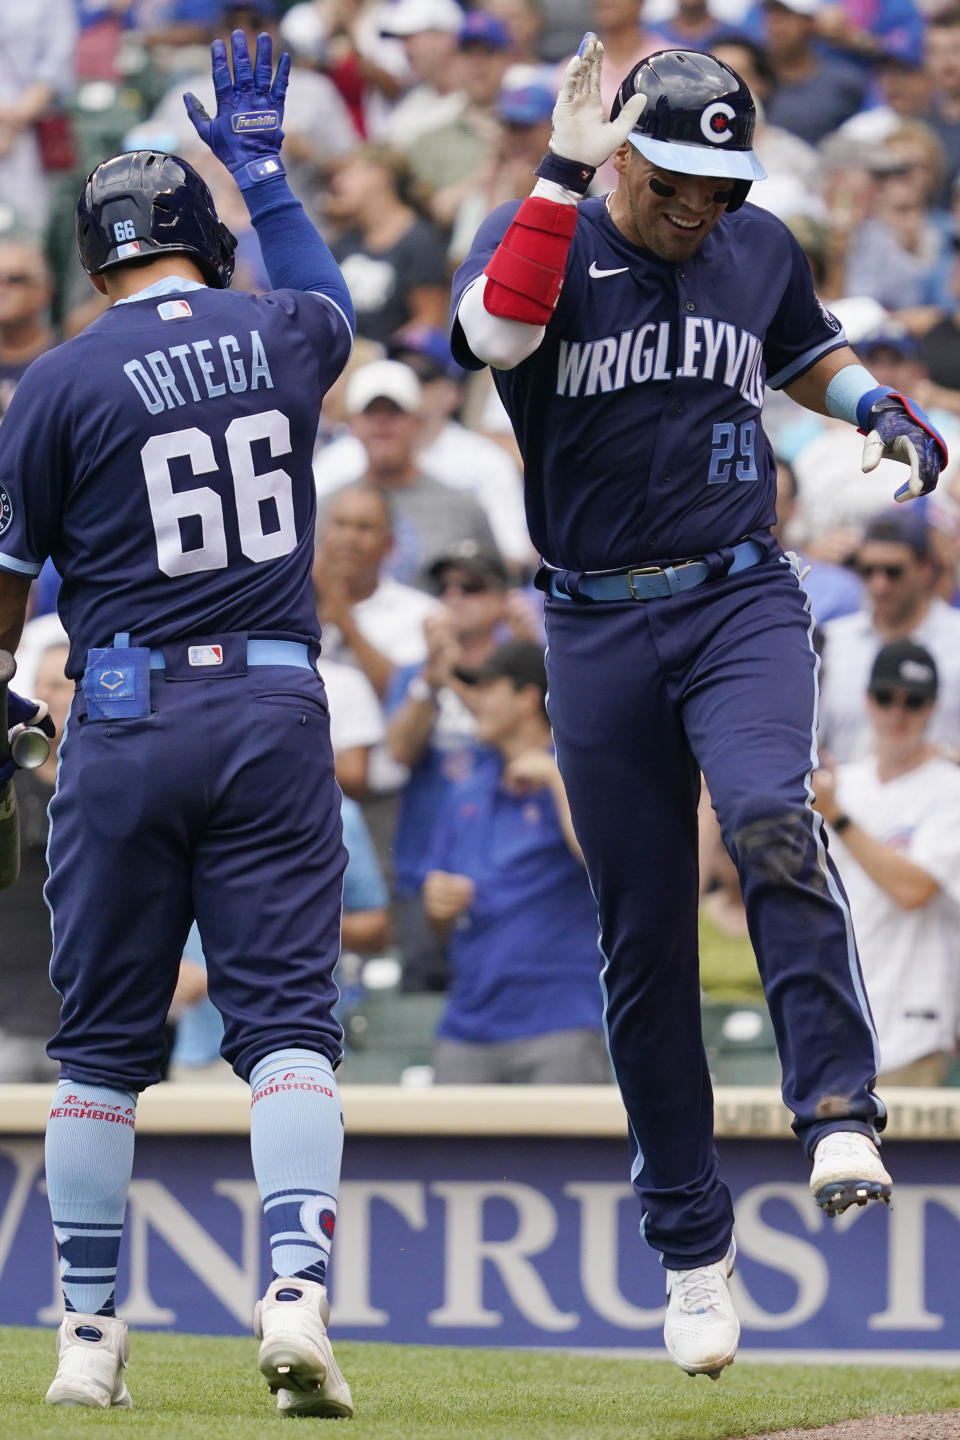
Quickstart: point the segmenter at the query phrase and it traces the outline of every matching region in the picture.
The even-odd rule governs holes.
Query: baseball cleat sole
[[[830,1217],[838,1216],[854,1205],[864,1207],[871,1200],[879,1200],[886,1204],[890,1203],[893,1185],[880,1182],[850,1179],[843,1181],[838,1181],[825,1185],[815,1196],[816,1204]]]

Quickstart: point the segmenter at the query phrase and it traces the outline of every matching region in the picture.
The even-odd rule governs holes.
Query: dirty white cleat
[[[353,1417],[351,1390],[336,1363],[326,1329],[329,1318],[329,1306],[325,1286],[295,1277],[275,1279],[255,1309],[254,1326],[256,1336],[262,1341],[259,1354],[259,1367],[273,1392],[278,1393],[278,1412],[284,1416]]]
[[[118,1317],[96,1316],[67,1312],[59,1328],[57,1338],[59,1361],[57,1373],[45,1396],[47,1404],[99,1408],[132,1408],[132,1399],[125,1385],[124,1372],[129,1358],[129,1343],[126,1323]]]
[[[864,1206],[870,1199],[879,1199],[889,1204],[892,1187],[891,1177],[884,1167],[877,1148],[871,1139],[860,1132],[840,1130],[827,1133],[816,1146],[810,1183],[811,1190],[816,1203],[830,1216],[838,1215],[854,1204]]]
[[[664,1329],[664,1341],[671,1359],[690,1375],[706,1374],[715,1379],[735,1358],[740,1336],[740,1326],[729,1291],[728,1278],[733,1272],[736,1253],[735,1243],[732,1239],[727,1255],[720,1261],[691,1270],[667,1270],[667,1306]]]

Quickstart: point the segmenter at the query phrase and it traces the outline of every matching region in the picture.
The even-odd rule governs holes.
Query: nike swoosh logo
[[[596,260],[589,267],[588,273],[591,278],[602,278],[627,272],[628,267],[622,267],[610,269],[601,269],[597,267]]]

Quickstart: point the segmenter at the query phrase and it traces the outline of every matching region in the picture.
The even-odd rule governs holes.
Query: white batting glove
[[[646,105],[646,96],[638,95],[629,98],[614,122],[607,119],[600,91],[601,72],[604,46],[594,33],[587,32],[578,51],[566,67],[552,117],[552,132],[548,147],[555,155],[595,168],[599,167],[626,139]]]

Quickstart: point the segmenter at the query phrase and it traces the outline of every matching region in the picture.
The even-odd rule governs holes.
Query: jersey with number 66
[[[614,225],[601,198],[581,202],[559,301],[537,350],[513,369],[492,372],[524,456],[527,517],[532,540],[548,565],[571,570],[615,569],[646,560],[684,558],[727,546],[775,521],[775,468],[771,449],[759,423],[765,384],[780,389],[829,351],[847,343],[840,325],[816,298],[806,257],[788,229],[776,217],[750,204],[721,218],[694,256],[676,264],[631,244]],[[519,207],[513,202],[498,208],[483,222],[453,284],[454,316],[467,288],[478,280]],[[457,323],[451,341],[459,363],[479,368]]]
[[[310,579],[315,511],[312,457],[321,399],[346,362],[351,333],[339,309],[317,294],[283,289],[261,297],[180,283],[175,294],[150,294],[114,305],[81,335],[35,360],[19,384],[0,432],[0,567],[34,577],[49,554],[63,579],[58,608],[72,641],[68,674],[82,675],[88,648],[110,644],[116,631],[130,632],[131,643],[152,646],[180,637],[228,632],[316,641],[319,631]]]

